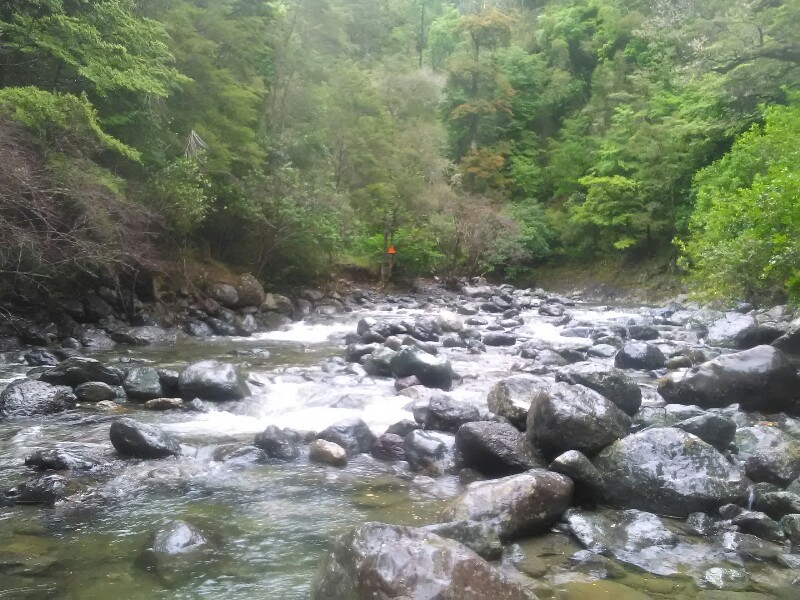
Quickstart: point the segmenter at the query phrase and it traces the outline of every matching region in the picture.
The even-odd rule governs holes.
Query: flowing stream
[[[211,358],[240,363],[246,368],[253,396],[237,404],[212,405],[210,413],[150,412],[125,403],[121,406],[137,420],[156,424],[177,435],[187,448],[183,458],[157,461],[119,460],[108,440],[109,420],[117,415],[86,408],[62,416],[0,422],[0,488],[9,488],[31,476],[22,461],[35,449],[57,446],[94,452],[108,462],[105,472],[77,478],[84,494],[81,501],[49,507],[19,506],[0,508],[0,599],[217,598],[308,598],[311,580],[330,536],[367,520],[419,526],[434,522],[439,512],[462,488],[456,476],[428,477],[360,454],[344,470],[310,463],[305,455],[291,463],[258,463],[247,450],[255,434],[271,424],[316,432],[342,418],[361,416],[379,436],[392,423],[413,417],[407,408],[412,398],[396,394],[392,380],[360,377],[341,359],[343,338],[363,316],[410,318],[431,312],[394,307],[390,312],[354,313],[315,323],[297,323],[285,331],[258,334],[250,338],[190,339],[170,346],[137,348],[95,355],[98,359],[123,366],[146,364],[177,368],[199,358]],[[149,571],[139,558],[153,529],[171,519],[184,519],[212,535],[214,551],[179,573],[166,574]],[[573,567],[567,558],[582,548],[564,534],[551,534],[515,546],[511,551],[528,557],[527,573],[541,576],[547,590],[564,585],[595,585],[597,593],[615,593],[588,568]],[[451,393],[456,399],[485,406],[488,389],[523,361],[510,349],[489,348],[487,354],[473,355],[463,350],[442,349],[463,379]],[[660,578],[620,565],[617,579],[657,597],[695,597],[691,578]],[[525,312],[518,335],[565,347],[586,344],[586,339],[560,337],[560,329],[532,312]],[[580,308],[573,310],[574,322],[615,323],[637,317],[638,311]],[[16,352],[0,358],[0,386],[28,371]],[[551,597],[593,598],[602,596],[560,595]]]

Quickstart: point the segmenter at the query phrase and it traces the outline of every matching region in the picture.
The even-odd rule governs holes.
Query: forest
[[[0,289],[3,293],[62,285],[159,261],[213,260],[250,271],[265,282],[287,285],[321,282],[346,265],[375,268],[391,244],[397,248],[399,277],[485,275],[523,281],[548,264],[591,263],[613,255],[635,260],[658,256],[705,297],[800,299],[800,0],[210,0],[6,0],[0,7]]]

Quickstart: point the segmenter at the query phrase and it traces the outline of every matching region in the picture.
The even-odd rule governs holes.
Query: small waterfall
[[[752,511],[755,498],[755,486],[751,484],[748,488],[748,495],[747,510]]]

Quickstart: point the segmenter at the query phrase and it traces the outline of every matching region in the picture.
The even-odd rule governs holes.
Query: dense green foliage
[[[40,204],[71,223],[92,224],[60,237],[19,211],[26,186],[10,185],[0,199],[0,225],[6,228],[0,255],[0,272],[37,279],[80,264],[85,271],[135,262],[144,257],[193,253],[238,264],[266,279],[296,282],[329,277],[343,261],[377,267],[390,243],[396,245],[399,275],[499,273],[513,276],[549,260],[596,260],[610,254],[637,256],[671,253],[678,238],[698,286],[716,295],[798,293],[796,185],[798,165],[789,140],[797,131],[796,103],[791,102],[800,74],[800,0],[743,3],[732,0],[492,0],[487,2],[422,0],[12,0],[0,6],[0,150],[35,174]],[[56,186],[79,171],[90,200],[81,199],[80,186]],[[14,173],[0,167],[0,180],[14,182]],[[41,242],[53,251],[31,252]]]

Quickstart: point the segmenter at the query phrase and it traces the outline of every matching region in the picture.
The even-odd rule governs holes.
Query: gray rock
[[[489,410],[499,416],[506,418],[516,427],[521,430],[525,430],[526,426],[528,411],[535,395],[540,392],[542,388],[547,388],[550,384],[543,379],[524,376],[516,376],[499,381],[489,392],[487,400]]]
[[[495,529],[491,526],[485,523],[469,521],[453,521],[455,522],[440,523],[422,527],[423,530],[448,539],[454,540],[464,545],[486,560],[497,560],[502,557],[503,546]]]
[[[504,346],[512,346],[517,342],[517,337],[512,334],[501,332],[491,332],[482,337],[482,342],[487,346],[501,347]]]
[[[170,456],[177,456],[181,454],[181,449],[178,440],[154,426],[143,424],[127,418],[123,418],[112,423],[110,429],[110,441],[120,455],[139,458],[164,458]]]
[[[317,435],[317,438],[335,443],[344,448],[348,456],[357,454],[370,452],[376,439],[366,423],[361,418],[350,418],[338,422],[325,429]]]
[[[776,427],[765,425],[739,428],[735,435],[735,442],[738,448],[738,458],[744,462],[746,475],[754,481],[772,483],[783,487],[788,485],[800,475],[800,440],[793,438]]]
[[[368,375],[383,377],[388,377],[392,376],[391,362],[398,353],[386,347],[379,347],[366,357],[363,363],[364,369]]]
[[[782,526],[765,514],[761,512],[744,510],[732,520],[733,524],[739,527],[740,531],[751,534],[763,539],[776,542],[781,542],[785,539],[785,535]]]
[[[479,409],[474,405],[456,400],[446,394],[436,393],[430,399],[425,416],[424,425],[425,429],[456,433],[463,424],[479,420],[481,415]]]
[[[255,436],[254,445],[264,451],[268,457],[286,461],[293,460],[298,457],[300,453],[300,449],[291,437],[283,430],[274,425],[270,425],[266,429]]]
[[[556,381],[561,381],[571,384],[580,384],[596,391],[612,402],[629,415],[633,416],[640,409],[642,398],[642,392],[638,385],[625,373],[619,369],[593,363],[574,365],[560,369],[556,374]]]
[[[419,529],[375,523],[367,523],[357,527],[333,541],[312,584],[312,600],[384,598],[406,599],[513,600],[530,600],[529,596],[518,583],[512,582],[469,548],[455,541]]]
[[[160,378],[156,369],[149,367],[138,367],[129,370],[122,387],[128,397],[133,400],[145,401],[163,397],[164,395]]]
[[[48,470],[58,471],[69,470],[88,470],[94,467],[95,463],[70,452],[59,448],[51,448],[49,449],[37,450],[25,458],[24,465],[30,467],[43,471]]]
[[[576,450],[570,450],[555,458],[549,466],[549,470],[565,475],[573,480],[575,488],[575,496],[577,500],[588,503],[595,504],[602,498],[604,487],[603,478],[588,458],[582,453]]]
[[[284,315],[290,315],[294,310],[294,306],[292,302],[288,297],[276,294],[267,293],[261,307],[263,311],[275,312]]]
[[[86,350],[96,352],[106,351],[114,349],[116,345],[112,338],[107,335],[104,331],[95,329],[89,329],[82,332],[79,337],[81,344]]]
[[[419,430],[413,430],[404,439],[405,457],[411,469],[415,471],[425,471],[432,474],[440,474],[445,470],[451,457],[454,444],[453,437],[442,433]]]
[[[424,386],[447,390],[451,388],[454,375],[450,362],[444,358],[432,356],[415,348],[404,347],[390,359],[391,372],[398,378],[416,376]]]
[[[714,448],[693,435],[674,428],[653,428],[629,436],[616,442],[601,452],[593,462],[605,481],[605,499],[614,506],[648,511],[663,515],[684,517],[694,512],[711,512],[724,504],[742,502],[747,494],[747,480],[739,469],[730,463]]]
[[[736,433],[736,423],[732,420],[726,417],[712,413],[706,413],[704,414],[689,418],[679,422],[674,425],[677,428],[695,435],[704,441],[710,444],[719,450],[724,450],[728,448],[732,442]]]
[[[462,465],[476,470],[487,476],[503,476],[523,472],[532,468],[544,466],[543,460],[519,430],[507,423],[488,421],[477,421],[462,425],[458,430],[455,437],[455,444],[461,458]]]
[[[107,366],[94,359],[76,356],[68,358],[54,368],[42,373],[40,380],[57,385],[66,385],[74,387],[89,381],[98,381],[115,386],[119,386],[123,383],[124,375],[119,369]]]
[[[237,291],[233,286],[226,284],[215,284],[209,289],[208,296],[223,306],[229,308],[235,308],[237,305],[239,300]]]
[[[321,439],[316,439],[309,445],[309,458],[311,461],[338,467],[344,467],[347,463],[347,454],[346,450],[336,443]]]
[[[14,380],[0,393],[0,417],[27,417],[53,414],[64,411],[74,406],[76,399],[71,389],[67,387],[53,385],[40,381],[28,379]]]
[[[709,345],[744,350],[759,344],[756,338],[758,323],[753,316],[734,313],[728,313],[725,317],[713,323],[709,328],[706,341]]]
[[[796,545],[800,545],[800,514],[789,514],[791,515],[786,515],[780,520],[780,524],[783,530],[785,537],[792,543]]]
[[[628,338],[635,340],[647,341],[656,339],[660,337],[659,331],[654,327],[646,325],[633,325],[628,327]]]
[[[124,328],[113,332],[110,337],[117,343],[141,346],[160,344],[174,343],[177,338],[175,331],[167,331],[157,326],[148,325],[146,326]]]
[[[800,318],[793,320],[788,329],[781,337],[772,342],[772,345],[785,353],[794,355],[796,354],[800,354]]]
[[[29,366],[55,366],[59,363],[59,359],[52,353],[43,348],[35,348],[25,354],[23,358]]]
[[[771,346],[758,346],[746,351],[719,356],[683,374],[671,374],[661,379],[658,388],[659,394],[669,402],[684,404],[696,404],[703,407],[722,407],[737,403],[745,410],[775,410],[796,409],[800,404],[797,391],[800,387],[800,380],[795,369],[783,353]]]
[[[74,389],[74,393],[78,401],[83,402],[94,403],[103,401],[114,400],[117,396],[116,388],[105,383],[99,382],[86,382],[78,386]]]
[[[244,307],[250,306],[257,307],[261,307],[264,303],[266,299],[266,295],[262,285],[253,275],[248,273],[241,276],[235,287],[238,298],[237,306]]]
[[[614,361],[617,368],[630,369],[651,370],[663,368],[666,363],[666,359],[660,349],[653,345],[642,342],[629,342],[624,345],[623,348],[616,353]]]
[[[220,401],[225,400],[238,400],[244,398],[248,393],[247,386],[238,368],[234,365],[211,360],[206,360],[194,363],[186,367],[181,374],[179,384],[181,396],[186,399],[200,398],[202,400]]]
[[[398,461],[405,460],[405,443],[404,436],[391,433],[385,433],[379,436],[372,448],[371,452],[372,456],[379,460],[392,461]]]
[[[529,440],[547,456],[555,456],[569,450],[576,450],[592,455],[628,433],[632,420],[614,404],[596,392],[584,386],[558,383],[535,395],[528,412],[527,429],[526,434]]]

